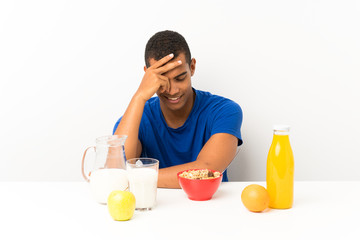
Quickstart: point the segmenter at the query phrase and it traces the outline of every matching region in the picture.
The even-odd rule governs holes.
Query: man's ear
[[[145,65],[144,67],[144,72],[148,71],[147,70],[147,67]]]
[[[192,58],[191,61],[190,65],[191,75],[192,77],[194,75],[196,66],[196,62],[195,58]]]

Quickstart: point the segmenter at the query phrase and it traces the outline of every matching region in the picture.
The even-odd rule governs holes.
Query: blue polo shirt
[[[183,126],[175,129],[168,126],[163,116],[160,106],[160,101],[158,97],[154,97],[148,100],[145,105],[139,129],[139,139],[142,145],[142,150],[141,157],[151,157],[159,160],[159,168],[164,168],[195,161],[202,148],[212,135],[219,133],[226,133],[231,134],[238,138],[238,147],[242,144],[241,134],[240,130],[242,122],[242,110],[238,104],[229,99],[206,92],[193,89],[196,95],[194,104],[190,114]],[[114,134],[121,119],[121,117],[115,124],[113,132]],[[223,181],[228,181],[226,170],[223,174]]]

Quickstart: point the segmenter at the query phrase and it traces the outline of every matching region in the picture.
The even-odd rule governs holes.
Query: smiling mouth
[[[179,102],[179,101],[182,96],[176,97],[172,97],[164,96],[164,98],[165,98],[171,103],[175,103]]]
[[[174,98],[166,97],[170,100],[173,100],[174,101],[180,98],[181,97]]]

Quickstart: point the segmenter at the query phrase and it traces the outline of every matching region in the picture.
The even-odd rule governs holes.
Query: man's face
[[[190,65],[186,62],[185,56],[182,52],[176,58],[171,60],[170,62],[181,60],[182,64],[174,69],[171,70],[163,74],[165,76],[169,79],[170,89],[162,93],[158,89],[157,94],[160,100],[160,104],[163,110],[178,111],[184,110],[185,111],[191,109],[193,102],[193,94],[191,82],[191,77],[194,74],[196,61],[193,58]],[[150,59],[149,63],[152,65],[156,62],[154,59]]]

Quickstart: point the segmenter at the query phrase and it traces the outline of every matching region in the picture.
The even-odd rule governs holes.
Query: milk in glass
[[[155,169],[149,168],[134,168],[128,171],[130,191],[135,195],[136,203],[136,209],[150,209],[154,207],[156,202],[157,187],[158,173]]]
[[[105,169],[98,169],[92,172],[90,178],[90,185],[92,193],[96,201],[100,203],[106,204],[109,195],[112,191],[116,190],[120,190],[125,191],[128,187],[128,181],[127,174],[126,170],[122,169],[114,168],[108,168],[110,169],[103,168]]]

